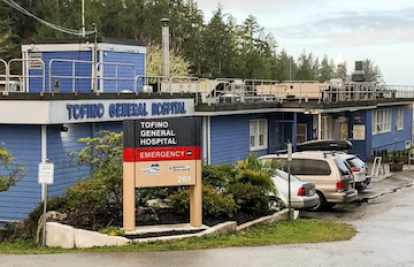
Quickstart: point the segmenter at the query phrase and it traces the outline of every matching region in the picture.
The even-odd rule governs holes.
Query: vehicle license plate
[[[309,191],[309,195],[312,196],[315,194],[315,190],[314,189],[310,189]]]

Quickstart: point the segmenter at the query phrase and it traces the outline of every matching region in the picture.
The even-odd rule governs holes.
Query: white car
[[[291,174],[290,176],[291,182],[291,207],[299,209],[311,208],[319,205],[320,201],[319,197],[316,193],[315,184],[311,182],[303,182],[297,177]],[[272,192],[270,195],[269,208],[272,210],[279,210],[285,207],[288,207],[288,173],[282,170],[277,169],[276,174],[272,179],[277,191],[276,197]]]

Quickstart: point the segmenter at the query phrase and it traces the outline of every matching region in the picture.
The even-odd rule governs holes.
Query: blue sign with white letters
[[[66,106],[69,120],[96,119],[104,118],[107,114],[111,118],[122,118],[126,117],[131,118],[137,117],[158,116],[181,115],[187,114],[186,106],[184,101],[165,101],[161,102],[141,102],[137,103],[129,102],[102,103],[87,104],[67,104]]]

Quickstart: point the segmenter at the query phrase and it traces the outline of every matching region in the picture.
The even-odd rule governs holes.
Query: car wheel
[[[319,201],[318,205],[315,206],[309,209],[312,211],[321,211],[325,205],[326,203],[326,202],[325,198],[321,192],[318,191],[316,192],[319,197],[320,201]]]
[[[281,210],[285,208],[285,205],[281,199],[276,197],[271,197],[268,203],[269,211],[274,211],[276,212]]]

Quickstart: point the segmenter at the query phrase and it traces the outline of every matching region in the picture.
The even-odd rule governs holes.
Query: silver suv
[[[348,163],[335,152],[307,151],[303,152],[297,152],[292,154],[292,160],[290,166],[291,173],[297,176],[303,181],[311,181],[315,183],[315,186],[320,199],[320,204],[313,208],[313,210],[320,210],[326,207],[331,207],[339,203],[351,202],[357,198],[358,194],[354,187],[354,177]],[[287,154],[272,154],[260,157],[261,160],[277,160],[282,165],[282,169],[287,171]]]
[[[359,193],[360,192],[366,189],[370,182],[371,178],[372,177],[368,175],[368,169],[365,163],[355,155],[338,152],[337,151],[338,156],[339,156],[347,161],[347,162],[350,166],[353,173],[355,184],[355,189],[357,189]]]

